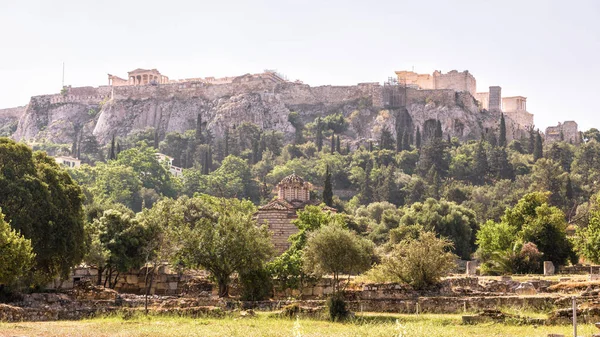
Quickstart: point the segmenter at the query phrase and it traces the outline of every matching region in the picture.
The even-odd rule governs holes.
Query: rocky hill
[[[195,128],[197,115],[202,113],[202,119],[216,137],[221,136],[226,128],[232,128],[243,122],[252,122],[266,130],[278,130],[291,140],[295,128],[287,121],[289,113],[296,110],[304,122],[311,122],[317,117],[339,112],[349,119],[350,127],[344,137],[355,139],[377,139],[384,126],[394,133],[396,112],[384,108],[385,88],[377,83],[367,83],[350,86],[321,86],[317,87],[296,83],[271,83],[261,80],[246,80],[241,78],[233,83],[217,85],[193,82],[158,85],[112,87],[108,86],[67,88],[61,94],[33,96],[19,120],[18,127],[12,138],[32,142],[48,141],[54,143],[71,144],[77,135],[92,134],[104,145],[114,136],[126,136],[133,132],[151,127],[157,129],[161,137],[170,132],[182,132]],[[438,118],[441,122],[443,131],[462,140],[477,139],[487,131],[497,129],[500,117],[498,113],[490,113],[479,109],[476,100],[468,93],[458,93],[451,90],[424,90],[406,89],[407,106],[414,128],[420,127],[422,131]],[[515,124],[507,120],[509,137],[518,135]]]

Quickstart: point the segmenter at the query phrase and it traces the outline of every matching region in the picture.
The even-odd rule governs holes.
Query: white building
[[[58,156],[54,158],[56,162],[56,163],[62,166],[65,166],[69,168],[75,168],[80,166],[82,161],[78,159],[73,157],[65,156]]]

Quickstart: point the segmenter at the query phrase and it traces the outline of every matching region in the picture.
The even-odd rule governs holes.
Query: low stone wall
[[[560,274],[600,274],[600,266],[598,265],[575,265],[571,266],[559,266],[557,269],[557,273]]]
[[[213,286],[211,282],[206,281],[206,273],[194,273],[178,274],[173,272],[166,266],[160,266],[155,270],[153,277],[150,270],[146,276],[146,268],[120,275],[114,289],[120,293],[139,294],[137,295],[145,294],[146,290],[146,282],[150,283],[150,279],[152,278],[152,286],[149,292],[150,295],[178,295],[183,293],[196,292],[204,292],[209,294],[213,292]],[[94,268],[76,268],[72,272],[69,278],[63,281],[57,279],[46,287],[48,289],[73,289],[78,282],[89,282],[96,285],[98,277],[98,270]]]

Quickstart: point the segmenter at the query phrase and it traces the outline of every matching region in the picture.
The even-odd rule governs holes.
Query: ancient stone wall
[[[526,111],[506,111],[505,110],[504,115],[514,121],[518,126],[520,128],[524,130],[533,127],[534,123],[534,116],[533,114]]]
[[[442,72],[437,71],[433,73],[433,81],[435,89],[451,89],[457,91],[464,91],[468,92],[475,97],[476,91],[476,81],[473,75],[466,71],[460,72],[453,70],[445,74],[440,73]]]
[[[550,143],[558,141],[564,141],[572,143],[577,144],[581,141],[581,137],[580,137],[577,123],[573,121],[567,121],[563,123],[560,123],[556,126],[547,127],[545,133],[546,142]]]

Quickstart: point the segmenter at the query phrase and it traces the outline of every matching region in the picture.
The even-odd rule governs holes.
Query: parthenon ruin
[[[285,82],[287,81],[284,76],[272,70],[266,70],[262,73],[256,74],[248,74],[240,76],[227,77],[217,78],[213,77],[195,78],[189,78],[177,80],[170,80],[168,76],[163,75],[156,69],[143,69],[139,68],[132,71],[128,72],[128,79],[124,79],[120,77],[110,74],[108,74],[108,86],[129,86],[152,85],[191,82],[198,82],[210,84],[223,84],[232,83],[237,79],[243,77],[259,78],[274,83]]]

